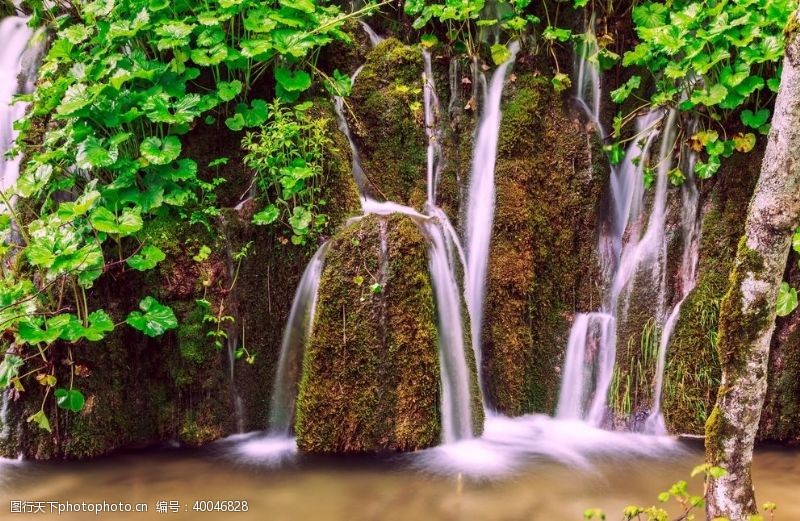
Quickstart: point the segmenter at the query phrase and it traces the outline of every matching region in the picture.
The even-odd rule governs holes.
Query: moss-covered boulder
[[[355,81],[345,109],[360,152],[364,171],[369,181],[369,190],[374,198],[388,200],[421,208],[426,192],[426,160],[427,140],[425,132],[423,110],[422,55],[418,46],[408,46],[393,38],[389,38],[377,45],[367,56],[367,60]]]
[[[547,79],[525,72],[507,84],[499,140],[496,173],[496,211],[489,263],[485,325],[483,333],[484,358],[490,403],[504,413],[552,412],[558,397],[561,367],[572,316],[577,311],[588,311],[599,304],[595,233],[600,197],[607,182],[608,168],[597,139],[555,93]]]
[[[320,282],[313,333],[303,359],[303,371],[297,403],[295,427],[299,449],[310,452],[329,453],[417,450],[439,444],[441,436],[441,417],[439,401],[441,382],[435,303],[427,262],[427,242],[417,224],[405,216],[380,217],[372,215],[359,220],[335,235],[331,240]],[[480,400],[477,394],[472,398],[480,414]]]

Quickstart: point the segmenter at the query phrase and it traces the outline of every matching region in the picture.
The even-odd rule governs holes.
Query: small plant
[[[704,475],[704,491],[702,496],[691,494],[688,489],[688,483],[683,480],[676,482],[668,490],[658,494],[658,501],[663,504],[671,501],[677,504],[680,510],[680,514],[673,518],[664,508],[657,506],[643,507],[631,505],[624,508],[622,514],[623,521],[688,521],[697,519],[698,509],[704,509],[708,490],[708,478],[719,478],[727,474],[726,469],[705,463],[697,466],[691,471],[691,476]],[[777,507],[775,503],[767,502],[762,506],[762,510],[768,517],[758,514],[748,517],[747,521],[763,521],[767,519],[774,520],[774,513]],[[601,509],[595,508],[585,509],[583,516],[584,520],[606,520],[607,516]],[[730,521],[726,518],[715,518],[715,521]]]
[[[309,101],[290,108],[276,99],[271,106],[267,120],[257,132],[248,132],[241,143],[247,154],[244,159],[246,165],[255,172],[254,182],[259,188],[259,199],[265,202],[264,208],[253,216],[253,222],[258,225],[269,225],[279,221],[291,230],[291,240],[293,244],[305,244],[309,238],[320,232],[327,223],[327,217],[322,211],[325,202],[322,196],[322,186],[324,182],[324,164],[325,150],[334,144],[325,132],[330,122],[327,118],[312,118],[309,113],[313,106]]]

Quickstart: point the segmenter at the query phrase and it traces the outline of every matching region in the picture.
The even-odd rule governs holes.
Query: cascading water
[[[690,153],[686,169],[686,178],[682,186],[681,228],[683,251],[679,273],[680,291],[680,297],[678,301],[673,307],[664,323],[659,343],[658,357],[655,378],[652,409],[644,425],[643,431],[652,434],[666,434],[667,430],[661,410],[664,374],[666,366],[666,360],[667,350],[684,302],[696,285],[699,250],[700,223],[698,219],[699,195],[694,176],[694,165],[697,157],[694,153]]]
[[[481,385],[481,389],[485,389],[482,373],[482,359],[481,338],[489,252],[494,219],[495,201],[495,167],[501,116],[500,103],[507,69],[514,61],[520,45],[513,41],[509,46],[511,55],[509,59],[497,67],[485,92],[483,109],[479,126],[475,141],[467,202],[466,225],[466,296],[471,322],[471,336]]]
[[[664,122],[663,114],[654,111],[638,118],[637,133],[627,150],[623,162],[611,172],[611,186],[610,225],[603,229],[599,242],[600,255],[604,273],[611,282],[600,313],[577,314],[571,330],[556,417],[564,419],[581,419],[593,425],[601,425],[606,421],[608,393],[613,379],[616,357],[616,331],[620,297],[630,296],[634,276],[641,270],[649,269],[654,280],[661,280],[664,274],[665,252],[664,237],[668,175],[671,168],[677,119],[676,111],[671,111]],[[661,139],[655,192],[645,231],[641,233],[644,193],[643,175],[651,145],[659,134]],[[662,120],[664,129],[659,132],[658,125]]]
[[[242,341],[239,334],[239,324],[241,318],[238,314],[238,306],[236,301],[235,284],[238,277],[238,269],[228,235],[228,225],[225,216],[220,216],[225,243],[226,261],[228,276],[232,286],[229,288],[228,307],[235,313],[233,327],[228,333],[226,341],[229,367],[229,384],[232,401],[234,405],[234,410],[237,432],[242,433],[244,429],[244,404],[236,383],[235,371],[236,355],[237,349],[241,347]]]
[[[3,45],[0,49],[0,105],[0,188],[4,191],[14,183],[18,177],[20,157],[6,159],[5,154],[13,145],[17,135],[13,128],[14,122],[24,116],[27,104],[18,102],[12,103],[13,95],[32,91],[36,60],[27,52],[33,31],[27,26],[27,18],[12,16],[0,20],[0,41]]]
[[[683,251],[680,278],[681,297],[666,315],[666,205],[677,126],[677,112],[653,110],[637,119],[635,134],[620,165],[612,167],[608,224],[601,230],[598,249],[604,276],[609,283],[601,312],[576,315],[570,335],[557,413],[557,417],[567,419],[581,419],[593,425],[602,425],[607,419],[607,399],[615,367],[618,314],[626,315],[637,273],[648,274],[653,285],[659,284],[656,321],[662,325],[651,413],[645,423],[644,431],[654,434],[665,434],[660,408],[667,347],[683,301],[694,286],[696,277],[698,224],[697,217],[698,194],[692,174],[693,158],[682,168],[689,173],[682,189],[682,213]],[[598,52],[592,17],[578,65],[577,98],[587,116],[594,121],[602,136],[602,126],[599,122],[600,80],[596,64],[589,58]],[[660,137],[656,183],[646,227],[644,216],[644,171],[652,144]]]
[[[325,243],[318,249],[305,269],[295,294],[287,323],[284,330],[278,364],[271,399],[269,428],[271,435],[287,437],[291,435],[294,407],[301,370],[304,349],[311,335],[319,285],[328,243]]]
[[[576,98],[582,109],[595,126],[601,137],[605,137],[600,117],[602,93],[598,61],[599,49],[595,31],[595,16],[593,12],[587,24],[582,43],[576,56],[577,79],[576,84]]]
[[[432,71],[430,54],[426,49],[423,53],[424,65],[423,89],[424,101],[424,119],[425,129],[428,141],[427,150],[427,205],[432,208],[436,203],[436,191],[439,179],[442,159],[440,128],[438,124],[441,108],[435,87]]]
[[[367,178],[362,168],[359,154],[344,114],[344,100],[337,97],[334,102],[340,129],[348,139],[351,148],[353,174],[360,192],[363,214],[387,215],[397,213],[408,215],[423,229],[430,243],[428,250],[429,266],[437,311],[440,346],[440,361],[442,369],[442,419],[443,441],[447,443],[470,437],[472,432],[471,402],[468,367],[465,356],[460,291],[455,276],[458,258],[463,259],[463,252],[455,232],[444,213],[435,204],[435,191],[441,159],[439,140],[438,118],[441,110],[435,91],[429,56],[426,52],[424,73],[426,130],[429,139],[428,154],[428,195],[425,214],[398,203],[377,201],[371,196]],[[276,436],[290,436],[303,350],[311,334],[318,290],[327,245],[323,245],[308,265],[296,293],[283,339],[271,404],[270,433]],[[379,43],[370,28],[368,33],[373,44]],[[354,81],[361,69],[360,67],[350,79]]]

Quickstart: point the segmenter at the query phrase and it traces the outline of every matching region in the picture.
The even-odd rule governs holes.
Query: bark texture
[[[721,517],[734,521],[743,521],[757,510],[751,475],[752,452],[766,390],[770,343],[775,325],[777,292],[784,272],[793,232],[800,221],[800,93],[800,33],[798,29],[799,10],[791,18],[787,31],[786,49],[780,90],[776,100],[772,125],[759,179],[747,213],[744,236],[740,242],[727,293],[721,303],[718,349],[722,367],[722,379],[715,406],[706,425],[706,456],[709,463],[725,468],[728,472],[724,477],[710,480],[707,506],[709,519]]]

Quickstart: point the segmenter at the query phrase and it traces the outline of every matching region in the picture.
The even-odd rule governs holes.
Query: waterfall
[[[368,197],[370,192],[369,181],[363,169],[359,152],[351,132],[344,112],[345,108],[343,96],[334,96],[334,108],[337,118],[338,128],[344,134],[348,141],[351,152],[351,168],[354,179],[363,203],[363,200]],[[350,76],[351,85],[363,68],[363,64]]]
[[[599,49],[595,32],[595,16],[593,12],[585,30],[580,51],[576,55],[576,98],[583,111],[592,122],[602,138],[606,137],[600,117],[602,94],[598,59]]]
[[[481,335],[488,263],[495,208],[495,167],[501,115],[500,104],[507,69],[514,62],[519,46],[517,42],[512,42],[509,47],[512,56],[496,69],[485,92],[484,104],[475,141],[467,202],[466,225],[466,253],[467,267],[466,274],[467,282],[466,290],[467,304],[471,321],[471,337],[477,365],[481,389],[485,389],[482,372]]]
[[[369,24],[362,20],[358,20],[361,26],[367,34],[370,41],[371,46],[374,47],[376,46],[384,40],[384,38],[376,33]]]
[[[423,84],[424,92],[424,117],[425,131],[428,139],[427,154],[427,179],[428,193],[427,205],[432,208],[436,203],[436,193],[441,167],[442,157],[440,128],[438,124],[441,109],[435,86],[432,70],[430,51],[423,50],[424,68]]]
[[[226,265],[229,279],[231,283],[228,300],[229,308],[234,314],[233,327],[228,331],[226,340],[229,368],[229,386],[234,409],[237,432],[242,433],[244,429],[244,405],[236,383],[235,374],[236,351],[241,345],[241,339],[239,333],[239,324],[241,317],[238,307],[238,303],[235,299],[235,285],[238,274],[238,268],[234,256],[228,232],[228,224],[225,216],[221,214],[220,218],[223,235],[225,241]]]
[[[621,297],[629,297],[636,273],[648,268],[654,280],[665,281],[666,246],[665,242],[666,206],[668,187],[677,127],[677,112],[671,109],[665,118],[663,112],[654,110],[638,118],[636,132],[619,166],[613,168],[610,180],[610,194],[609,225],[603,228],[598,245],[604,272],[610,282],[600,313],[577,314],[570,335],[556,417],[567,419],[580,419],[600,427],[606,420],[608,394],[613,377],[616,357],[616,327]],[[644,195],[643,175],[651,146],[658,136],[660,140],[654,195],[646,225],[642,234]],[[696,222],[696,190],[693,183],[687,183],[683,193],[694,194],[694,210],[684,209],[685,228]],[[659,310],[664,308],[664,283],[659,289]],[[672,325],[667,322],[664,329],[673,327],[679,308],[679,303],[673,311]],[[659,358],[665,355],[666,343],[660,351]],[[663,371],[663,361],[657,369],[660,376]],[[690,247],[686,246],[684,256],[689,255]],[[684,289],[692,287],[693,283],[686,283]]]
[[[311,336],[320,280],[328,243],[324,243],[316,252],[305,269],[295,294],[287,323],[284,330],[271,400],[269,425],[271,433],[278,436],[291,436],[297,390],[302,366],[302,359],[305,347]]]
[[[683,250],[679,274],[680,290],[680,297],[669,314],[664,324],[660,338],[653,396],[653,405],[650,413],[644,424],[644,432],[655,434],[666,434],[667,431],[661,409],[664,373],[666,368],[666,358],[667,350],[684,302],[696,285],[699,250],[700,223],[698,219],[699,197],[694,176],[694,166],[696,159],[696,154],[691,151],[686,169],[687,175],[682,187],[681,231]]]
[[[14,144],[17,133],[13,128],[13,123],[24,115],[27,104],[19,102],[13,104],[13,95],[32,92],[37,59],[27,52],[33,31],[27,26],[27,18],[12,16],[0,20],[0,41],[3,45],[0,49],[0,106],[0,187],[4,192],[17,181],[21,157],[5,158],[5,154]]]

